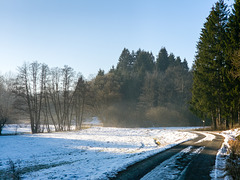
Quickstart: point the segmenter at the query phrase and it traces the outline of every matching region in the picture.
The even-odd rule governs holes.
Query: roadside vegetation
[[[239,180],[240,178],[240,135],[238,135],[234,140],[230,140],[229,142],[230,148],[230,155],[227,161],[226,169],[229,175],[234,179]]]

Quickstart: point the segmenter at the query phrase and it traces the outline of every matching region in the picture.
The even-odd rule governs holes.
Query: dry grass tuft
[[[235,140],[231,140],[228,142],[230,146],[230,155],[228,160],[227,161],[226,170],[227,170],[229,175],[231,175],[233,179],[240,180],[240,136],[237,136]]]
[[[156,138],[152,138],[154,139],[154,143],[158,146],[160,146],[161,145],[160,141]]]

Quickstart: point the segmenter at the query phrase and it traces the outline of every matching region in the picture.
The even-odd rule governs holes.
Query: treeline
[[[229,9],[223,0],[219,0],[214,6],[207,18],[201,33],[199,41],[197,45],[197,53],[193,68],[194,79],[191,104],[192,110],[199,116],[203,118],[210,118],[212,121],[212,125],[214,129],[225,128],[229,129],[229,127],[239,123],[240,113],[240,45],[240,1],[236,0],[233,5],[231,13],[229,13]]]
[[[73,68],[66,66],[62,68],[50,68],[48,65],[36,62],[29,63],[25,63],[20,67],[18,67],[18,73],[16,77],[2,77],[0,102],[3,102],[0,106],[1,121],[3,126],[7,119],[13,119],[12,114],[15,114],[17,119],[25,114],[31,122],[32,132],[37,133],[41,132],[45,129],[50,132],[50,125],[54,126],[56,131],[70,130],[74,124],[75,129],[81,129],[82,121],[89,117],[96,116],[100,118],[105,126],[135,127],[196,125],[200,121],[195,121],[196,117],[188,110],[188,103],[191,98],[192,74],[185,59],[182,61],[180,58],[168,53],[166,49],[162,48],[157,56],[156,61],[152,53],[140,49],[135,52],[124,48],[119,58],[116,68],[112,67],[106,74],[103,70],[100,70],[95,78],[87,81],[81,75],[76,73]],[[9,106],[4,106],[5,102],[9,102]],[[8,98],[12,100],[4,100],[3,97]]]
[[[186,59],[182,61],[179,57],[175,57],[173,53],[169,54],[165,48],[161,49],[156,59],[151,52],[148,52],[140,49],[136,52],[132,51],[132,52],[125,48],[120,55],[116,68],[112,68],[106,75],[100,70],[95,80],[99,85],[102,94],[108,98],[104,101],[108,102],[108,106],[103,109],[104,117],[106,117],[105,123],[111,125],[132,126],[130,127],[143,126],[172,126],[195,125],[199,123],[189,110],[188,107],[188,103],[191,98],[191,94],[190,90],[192,86],[192,74],[189,69]]]

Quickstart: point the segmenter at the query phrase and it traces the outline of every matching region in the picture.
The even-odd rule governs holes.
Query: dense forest
[[[100,70],[94,82],[95,86],[97,85],[98,93],[103,95],[104,103],[107,106],[103,108],[102,113],[104,113],[105,123],[109,125],[116,125],[136,127],[137,126],[178,126],[199,124],[191,112],[189,111],[188,104],[191,98],[191,94],[190,90],[192,86],[192,74],[190,71],[186,60],[181,61],[180,57],[175,58],[174,54],[169,54],[165,48],[161,49],[156,59],[151,52],[140,50],[131,52],[125,48],[120,55],[116,68],[113,67],[107,74]]]
[[[199,117],[206,118],[210,118],[212,121],[212,127],[215,129],[232,127],[235,124],[239,124],[240,108],[240,66],[240,1],[236,0],[230,13],[228,7],[223,0],[219,0],[212,9],[202,29],[197,47],[197,53],[193,68],[193,85],[191,105],[192,109]]]
[[[206,125],[212,125],[213,129],[226,128],[239,123],[240,113],[240,10],[240,1],[236,0],[231,10],[227,6],[223,0],[219,0],[213,7],[202,29],[197,46],[196,57],[191,71],[186,60],[167,52],[166,48],[161,48],[156,58],[151,52],[140,49],[130,52],[127,48],[123,49],[116,65],[106,72],[100,69],[96,77],[87,81],[80,73],[76,73],[73,68],[68,66],[52,68],[45,64],[36,62],[26,63],[19,67],[16,75],[9,74],[0,77],[0,132],[5,123],[25,119],[30,120],[33,133],[41,132],[45,129],[50,130],[49,126],[53,125],[56,131],[70,130],[73,124],[76,129],[80,129],[84,119],[96,116],[103,122],[104,126],[133,127],[141,127],[202,125],[203,119]]]

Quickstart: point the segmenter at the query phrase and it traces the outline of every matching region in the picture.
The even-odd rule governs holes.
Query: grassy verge
[[[226,169],[229,175],[235,180],[240,180],[240,135],[238,136],[237,136],[235,140],[231,140],[229,141],[230,149],[230,155],[228,161],[227,159]]]

